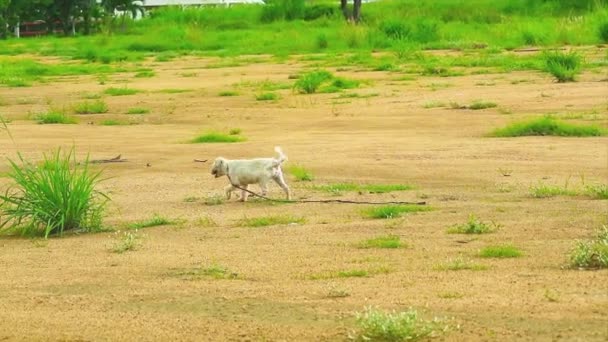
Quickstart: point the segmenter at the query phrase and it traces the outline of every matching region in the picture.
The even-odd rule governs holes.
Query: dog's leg
[[[291,200],[291,196],[289,187],[287,185],[284,180],[283,175],[282,173],[277,173],[273,178],[274,181],[282,188],[286,195],[287,200]]]
[[[261,194],[262,196],[266,196],[268,192],[268,184],[265,179],[264,181],[259,183],[260,188],[261,190]]]
[[[242,195],[240,201],[245,202],[246,202],[249,194],[247,191],[242,190]],[[241,187],[246,190],[248,189],[248,185],[244,185],[244,186]]]
[[[228,201],[229,200],[230,200],[232,192],[237,189],[232,185],[227,185],[224,190]]]

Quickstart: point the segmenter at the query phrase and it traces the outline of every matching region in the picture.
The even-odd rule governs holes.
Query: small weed
[[[205,216],[200,218],[196,221],[196,224],[197,226],[206,228],[207,227],[214,227],[218,226],[217,222],[210,217],[209,216]]]
[[[308,279],[313,280],[320,280],[342,278],[366,278],[374,275],[381,274],[386,274],[390,273],[390,269],[386,267],[377,267],[379,268],[367,269],[369,270],[361,269],[356,269],[336,271],[331,271],[322,273],[314,274],[308,277]]]
[[[220,205],[224,203],[225,201],[225,196],[216,194],[216,195],[209,196],[204,199],[204,203],[209,206],[218,205]]]
[[[440,101],[434,100],[432,101],[426,102],[423,106],[423,108],[429,109],[431,108],[446,107],[446,103]]]
[[[497,107],[497,104],[492,102],[476,101],[467,107],[472,110],[479,110],[484,109]]]
[[[187,92],[192,91],[191,89],[184,89],[172,88],[168,88],[166,89],[162,89],[155,92],[161,93],[174,94],[175,94]]]
[[[50,111],[36,115],[36,121],[40,124],[76,124],[77,120],[74,118],[65,114],[62,110],[55,109],[51,109]]]
[[[200,198],[195,196],[188,196],[183,199],[183,202],[190,203],[196,202],[199,201]]]
[[[304,224],[306,220],[302,217],[297,217],[286,215],[280,215],[276,216],[270,216],[251,218],[245,218],[240,221],[240,225],[246,227],[263,227],[275,225]]]
[[[378,219],[390,219],[399,217],[403,214],[418,212],[428,211],[432,210],[430,207],[418,205],[388,205],[386,206],[380,206],[369,208],[363,211],[364,216],[371,218]]]
[[[425,320],[421,318],[416,310],[412,309],[400,312],[385,312],[369,307],[364,312],[356,314],[357,322],[359,329],[351,334],[350,339],[357,341],[415,341],[436,336],[446,331],[448,327],[442,325],[440,320],[436,318],[432,320]]]
[[[234,129],[230,129],[229,134],[230,135],[240,135],[242,132],[243,131],[239,128],[232,128]]]
[[[549,116],[544,117],[522,122],[514,123],[504,128],[496,130],[490,135],[496,137],[508,137],[531,136],[575,136],[580,137],[601,136],[606,135],[606,130],[597,126],[585,125],[576,125],[560,121],[557,120]]]
[[[507,177],[511,176],[513,171],[512,169],[502,168],[498,168],[498,171],[502,176]]]
[[[117,120],[111,119],[108,119],[101,121],[99,124],[103,126],[118,126],[129,125],[129,123],[124,121]]]
[[[116,240],[112,247],[112,251],[119,254],[123,253],[127,251],[132,251],[137,249],[141,244],[141,237],[137,230],[135,231],[116,232],[114,236]]]
[[[467,222],[463,224],[455,225],[449,228],[447,232],[450,234],[484,234],[493,232],[501,227],[493,222],[489,224],[485,223],[480,220],[474,215],[470,214]]]
[[[293,165],[288,168],[288,172],[292,174],[298,181],[311,181],[315,178],[314,177],[311,171],[300,165]]]
[[[240,94],[236,91],[230,90],[225,90],[227,91],[222,91],[217,95],[224,97],[238,96]]]
[[[265,92],[267,93],[262,93],[255,96],[256,100],[259,101],[275,101],[279,99],[279,95],[275,93],[269,92]]]
[[[100,99],[101,97],[101,95],[97,93],[94,93],[86,92],[81,95],[81,98],[91,100],[96,99]]]
[[[75,106],[74,111],[77,114],[97,114],[104,113],[108,112],[108,108],[106,103],[102,100],[98,100],[93,102],[86,101]]]
[[[485,258],[514,258],[522,256],[522,252],[514,246],[510,245],[500,245],[498,246],[489,246],[484,248],[480,251],[479,256]]]
[[[183,77],[195,77],[199,75],[195,72],[183,72],[185,73],[180,73],[180,76]]]
[[[147,114],[151,111],[149,109],[141,107],[133,107],[128,109],[127,114]]]
[[[156,214],[150,219],[136,222],[128,224],[127,227],[129,229],[139,229],[158,226],[169,225],[174,224],[174,222],[162,216]]]
[[[211,265],[211,266],[203,268],[204,267],[198,267],[190,269],[180,269],[170,273],[171,275],[187,280],[196,280],[208,278],[219,279],[238,279],[238,273],[233,272],[223,266],[216,264]]]
[[[220,133],[215,132],[211,132],[196,137],[188,142],[193,143],[230,143],[241,142],[245,140],[243,137],[234,135],[228,135]]]
[[[488,266],[473,263],[473,262],[465,260],[461,258],[455,258],[457,259],[450,260],[445,263],[435,266],[435,270],[449,271],[470,270],[477,271],[486,270]]]
[[[399,236],[391,235],[387,236],[382,236],[371,239],[366,240],[356,245],[360,248],[377,248],[394,249],[406,247],[406,245],[401,242]]]
[[[608,226],[603,226],[597,234],[595,239],[584,241],[577,241],[575,246],[570,254],[570,268],[589,269],[597,269],[608,268]]]
[[[119,96],[132,95],[140,92],[140,90],[129,88],[124,87],[122,88],[116,88],[112,87],[105,90],[104,91],[105,94],[112,96]]]
[[[556,291],[552,291],[548,289],[546,289],[544,293],[544,298],[548,300],[546,301],[553,302],[559,302],[559,293]]]
[[[156,74],[154,71],[150,70],[144,70],[136,73],[135,73],[134,77],[139,78],[150,78],[155,76]]]

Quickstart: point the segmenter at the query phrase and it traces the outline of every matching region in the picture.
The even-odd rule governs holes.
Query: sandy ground
[[[304,64],[293,61],[284,64],[262,63],[228,68],[206,68],[212,60],[190,58],[164,63],[146,63],[157,72],[153,78],[134,78],[132,73],[111,75],[103,86],[92,76],[63,78],[28,88],[0,88],[1,113],[10,120],[11,137],[0,131],[0,156],[14,158],[17,150],[35,161],[52,148],[75,146],[80,157],[90,152],[91,159],[108,158],[121,154],[129,162],[103,165],[104,175],[110,177],[100,185],[113,199],[107,210],[106,226],[119,230],[129,223],[161,215],[178,223],[140,230],[140,248],[120,254],[111,252],[117,233],[78,234],[44,240],[5,236],[0,239],[0,340],[197,340],[253,340],[292,341],[345,340],[356,327],[354,314],[371,305],[386,310],[416,308],[427,318],[440,317],[452,327],[440,340],[606,341],[608,337],[608,272],[563,269],[575,240],[589,237],[607,221],[607,201],[581,196],[539,199],[529,196],[529,187],[541,183],[577,187],[608,182],[608,138],[486,138],[486,133],[515,120],[551,113],[577,123],[608,125],[606,70],[582,75],[579,83],[557,84],[546,74],[528,72],[476,75],[449,78],[423,77],[399,82],[397,73],[340,71],[339,76],[374,81],[352,92],[378,96],[336,99],[337,94],[298,95],[289,89],[277,90],[282,98],[274,102],[256,101],[251,81],[294,82],[287,77],[304,69]],[[230,158],[272,156],[274,145],[281,145],[290,158],[286,165],[304,165],[316,175],[313,182],[297,182],[291,175],[287,178],[296,198],[425,201],[435,210],[388,220],[367,219],[360,213],[364,206],[341,204],[276,204],[258,201],[205,205],[205,198],[220,194],[228,180],[211,178],[208,164],[192,163],[193,158],[212,159],[220,155]],[[110,108],[107,114],[79,115],[79,125],[39,125],[27,118],[51,105],[61,107],[84,101],[82,96],[125,85],[145,91],[131,96],[102,96]],[[337,197],[310,186],[337,182],[411,184],[414,190],[381,194],[346,192]],[[446,234],[448,226],[466,221],[470,213],[502,225],[495,233],[477,236]],[[225,131],[239,127],[248,141],[235,144],[186,144],[187,140],[207,130]],[[304,217],[306,223],[255,228],[240,226],[241,219],[272,215]],[[525,256],[513,259],[482,259],[476,255],[483,246],[510,243],[523,250]],[[358,242],[382,235],[398,235],[409,247],[398,249],[357,249]],[[499,107],[476,111],[422,107],[431,100],[469,104],[475,100],[495,101]],[[459,257],[488,267],[484,270],[441,271],[437,266]],[[316,275],[347,270],[368,270],[370,277],[313,279]],[[234,277],[219,280],[195,272],[216,265],[226,268]],[[109,118],[137,123],[125,126],[101,126],[100,122]],[[149,107],[149,115],[126,115],[128,107]],[[218,97],[220,91],[234,89],[237,83],[238,97]],[[272,185],[270,196],[281,197],[280,188]],[[185,89],[180,93],[166,93],[162,89]],[[4,188],[11,182],[3,175],[0,184]],[[8,163],[1,164],[0,172],[8,171]]]

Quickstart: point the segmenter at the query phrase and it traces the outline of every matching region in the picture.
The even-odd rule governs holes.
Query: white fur
[[[278,158],[259,158],[253,159],[231,160],[222,157],[218,157],[214,162],[211,172],[216,178],[226,175],[231,183],[225,189],[226,197],[230,200],[232,191],[238,190],[233,184],[247,190],[249,184],[259,184],[262,196],[266,196],[268,189],[268,183],[272,180],[276,182],[284,191],[288,200],[290,199],[290,190],[284,179],[281,167],[282,163],[287,160],[287,156],[283,152],[280,147],[276,146],[275,150],[278,154]],[[246,201],[249,193],[245,191],[242,191],[241,201]]]

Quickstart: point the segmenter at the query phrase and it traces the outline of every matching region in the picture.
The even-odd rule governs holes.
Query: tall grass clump
[[[426,320],[421,317],[416,310],[412,309],[400,312],[385,312],[369,307],[363,312],[356,314],[357,325],[359,329],[353,333],[352,339],[356,341],[414,341],[432,337],[439,335],[447,330],[447,326],[442,325],[440,321],[436,318],[432,320]]]
[[[93,102],[86,101],[75,106],[74,111],[77,114],[97,114],[104,113],[108,112],[108,108],[106,103],[102,100],[98,100]]]
[[[74,149],[65,154],[58,150],[52,155],[45,154],[41,165],[36,165],[26,160],[19,154],[19,163],[9,160],[11,171],[9,176],[16,183],[10,188],[0,198],[3,202],[0,206],[0,229],[11,229],[19,231],[23,234],[42,232],[46,238],[51,234],[61,234],[65,231],[72,230],[96,231],[100,229],[102,216],[105,204],[109,198],[102,192],[95,190],[100,180],[101,172],[90,171],[88,158],[80,162],[76,161]]]
[[[36,115],[35,120],[40,124],[73,124],[78,123],[76,119],[66,114],[62,111],[57,109],[52,109],[50,111]]]
[[[553,75],[559,83],[570,82],[574,82],[576,74],[580,73],[582,60],[581,56],[573,51],[566,53],[557,51],[553,52],[548,52],[544,54],[545,70]]]
[[[503,128],[496,130],[490,134],[495,137],[508,137],[531,136],[573,136],[580,137],[601,136],[606,135],[606,130],[593,125],[577,125],[564,122],[557,120],[550,116],[545,116],[545,117],[528,120],[528,121],[513,123]]]
[[[594,239],[583,241],[577,241],[576,245],[570,253],[570,267],[584,269],[597,269],[608,268],[608,226],[603,226]]]
[[[324,82],[331,80],[333,76],[330,72],[323,70],[319,70],[315,71],[309,72],[303,75],[295,82],[294,87],[298,92],[307,94],[311,94],[316,92]]]
[[[216,132],[210,132],[198,136],[194,138],[189,141],[191,143],[231,143],[240,142],[246,140],[242,137],[237,135],[229,135]]]

